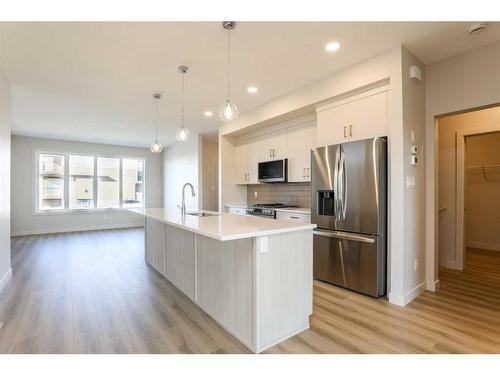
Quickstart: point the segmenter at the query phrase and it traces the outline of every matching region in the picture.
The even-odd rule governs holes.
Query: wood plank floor
[[[136,228],[36,236],[17,237],[12,240],[13,280],[0,295],[0,353],[246,353],[250,352],[145,263],[143,253],[143,229]],[[311,318],[311,329],[269,349],[267,353],[500,353],[500,256],[493,252],[469,249],[466,254],[466,271],[440,270],[441,288],[437,294],[426,292],[404,308],[391,305],[384,299],[374,299],[319,282],[314,282],[314,312]]]

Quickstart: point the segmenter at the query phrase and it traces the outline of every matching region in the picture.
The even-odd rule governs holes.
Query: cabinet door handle
[[[269,155],[271,159],[272,156],[272,149],[269,149]]]
[[[307,176],[305,177],[310,177],[310,168],[306,168],[307,170]]]
[[[303,168],[303,178],[305,178],[305,168]]]
[[[344,138],[347,138],[346,134],[347,126],[344,126]]]
[[[349,127],[350,138],[351,136],[352,138],[352,129],[353,125],[351,124]]]
[[[290,218],[295,219],[299,219],[299,217],[297,216],[290,216]]]
[[[271,156],[275,157],[275,150],[273,147],[272,152],[273,155]]]

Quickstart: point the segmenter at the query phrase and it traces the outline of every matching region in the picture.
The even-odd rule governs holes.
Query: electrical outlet
[[[258,192],[256,191],[254,191],[254,197],[257,197],[258,196]]]
[[[417,271],[418,269],[418,259],[415,259],[414,262],[414,271]]]

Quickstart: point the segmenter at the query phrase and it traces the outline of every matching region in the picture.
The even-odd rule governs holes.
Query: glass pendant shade
[[[158,140],[155,140],[150,149],[152,153],[160,153],[162,150],[162,146],[159,142]]]
[[[176,139],[179,141],[187,141],[189,138],[190,133],[188,129],[182,126],[182,127],[179,128],[176,133]]]
[[[224,102],[219,111],[220,118],[223,122],[227,122],[232,121],[237,118],[238,114],[238,109],[236,105],[229,99]]]

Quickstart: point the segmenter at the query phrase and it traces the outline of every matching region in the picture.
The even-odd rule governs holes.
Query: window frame
[[[114,212],[122,212],[132,209],[123,206],[123,159],[138,160],[142,161],[143,167],[143,197],[141,209],[145,207],[146,197],[147,169],[145,157],[139,157],[119,155],[95,153],[75,152],[64,150],[42,149],[38,148],[32,150],[32,168],[33,172],[32,181],[32,215],[49,215],[98,213],[101,212],[109,213]],[[39,159],[41,154],[51,154],[64,156],[64,208],[52,210],[44,210],[39,208]],[[69,155],[78,156],[94,157],[94,175],[93,208],[69,209]],[[97,168],[97,161],[99,157],[104,158],[115,158],[119,159],[120,176],[119,187],[119,208],[97,208],[98,187]]]

